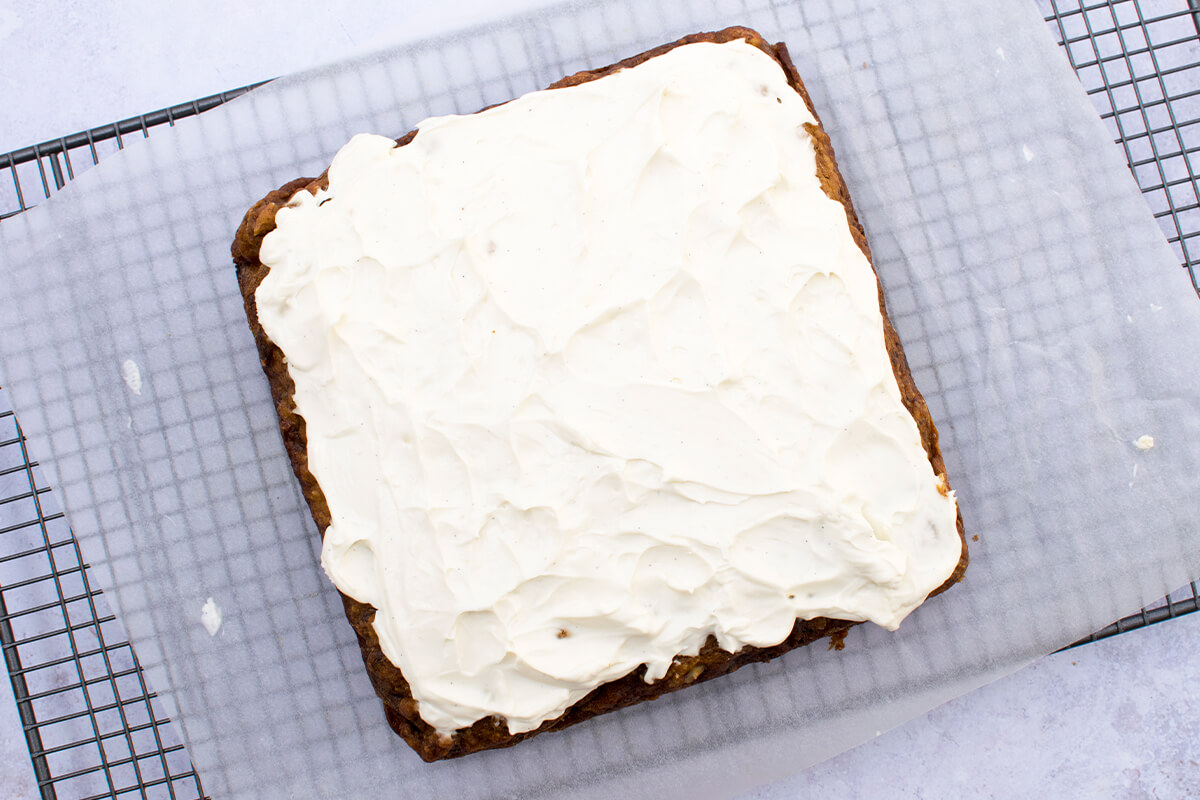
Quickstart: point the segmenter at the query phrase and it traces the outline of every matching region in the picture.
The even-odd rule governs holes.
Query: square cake
[[[283,440],[323,540],[321,565],[340,593],[389,724],[427,761],[499,747],[774,657],[867,620],[893,630],[912,610],[959,579],[967,564],[965,539],[928,410],[912,379],[831,145],[783,45],[770,45],[748,28],[694,35],[474,114],[428,119],[399,140],[373,135],[354,136],[320,178],[294,180],[252,206],[232,249],[247,313],[278,412]]]

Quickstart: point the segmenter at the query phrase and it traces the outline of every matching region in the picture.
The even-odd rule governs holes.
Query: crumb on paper
[[[978,534],[976,534],[972,536],[972,541],[974,542],[978,542],[979,538]]]
[[[122,378],[131,391],[136,395],[140,396],[142,388],[142,380],[139,368],[136,362],[131,359],[127,359],[123,363],[121,367]]]
[[[200,621],[210,636],[215,636],[219,629],[222,623],[222,616],[220,608],[217,606],[212,597],[208,597],[201,610]]]
[[[1133,441],[1133,445],[1138,449],[1143,451],[1147,451],[1154,447],[1155,441],[1153,437],[1148,435],[1143,435]]]

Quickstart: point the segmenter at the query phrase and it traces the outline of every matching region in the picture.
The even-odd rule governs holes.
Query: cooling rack
[[[0,644],[42,798],[200,798],[206,796],[177,733],[144,680],[128,638],[100,592],[93,587],[69,525],[26,446],[15,415],[0,390]],[[1128,162],[1162,230],[1200,293],[1200,186],[1193,163],[1200,148],[1200,0],[1038,0],[1039,9]],[[200,114],[254,88],[249,86],[142,115],[0,155],[0,213],[0,220],[16,215],[56,193],[70,180],[124,146],[128,137],[147,137],[184,118]],[[1076,646],[1196,611],[1200,603],[1200,588],[1194,583],[1165,599],[1088,637]]]

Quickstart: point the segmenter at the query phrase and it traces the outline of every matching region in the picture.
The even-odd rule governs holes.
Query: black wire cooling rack
[[[176,731],[143,678],[132,646],[101,592],[93,587],[70,528],[27,448],[12,409],[0,391],[0,642],[41,798],[203,798],[204,792]],[[1037,0],[1040,9],[1133,171],[1157,220],[1199,293],[1200,289],[1200,186],[1193,162],[1200,154],[1200,0]],[[11,183],[0,181],[0,220],[16,215],[52,195],[74,177],[123,147],[125,137],[147,137],[182,118],[200,114],[254,88],[248,86],[0,155],[0,170],[11,174]],[[1200,588],[1194,583],[1169,597],[1082,640],[1077,646],[1198,610]]]

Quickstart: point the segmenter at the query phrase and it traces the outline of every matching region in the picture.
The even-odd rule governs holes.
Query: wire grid
[[[1200,293],[1200,176],[1194,163],[1200,160],[1200,0],[1039,0],[1039,7],[1093,103],[1124,155],[1155,217],[1188,274],[1196,291]],[[1076,643],[1073,647],[1200,610],[1200,584],[1196,582]]]
[[[12,409],[5,404],[0,407],[0,504],[6,506],[4,518],[18,520],[0,529],[0,640],[41,795],[45,798],[153,797],[198,798],[204,794],[177,733],[169,727],[143,677],[127,636],[98,589],[93,589],[75,539],[29,454]]]
[[[1046,18],[1094,104],[1123,152],[1166,236],[1200,293],[1197,266],[1200,261],[1200,187],[1192,161],[1200,150],[1200,0],[1106,0],[1090,3],[1083,0],[1039,0]]]
[[[55,139],[0,155],[0,169],[10,172],[13,185],[0,188],[0,220],[16,215],[48,198],[80,173],[97,164],[100,160],[124,147],[124,137],[140,134],[142,138],[149,137],[151,129],[174,125],[177,120],[198,115],[233,99],[261,85],[264,81]],[[29,195],[31,187],[35,194]]]
[[[152,797],[195,798],[206,797],[179,738],[145,682],[125,632],[98,590],[92,588],[70,528],[26,449],[15,415],[0,391],[0,520],[0,624],[0,640],[41,794],[45,798]],[[1039,0],[1040,9],[1125,156],[1166,236],[1200,293],[1200,188],[1192,162],[1200,145],[1200,0],[1101,0]],[[0,184],[0,220],[15,215],[53,195],[75,176],[124,146],[123,137],[142,136],[219,105],[255,87],[248,86],[0,155],[0,169],[11,173],[11,187]],[[1196,583],[1072,646],[1076,646],[1192,612],[1200,606],[1200,589]]]

